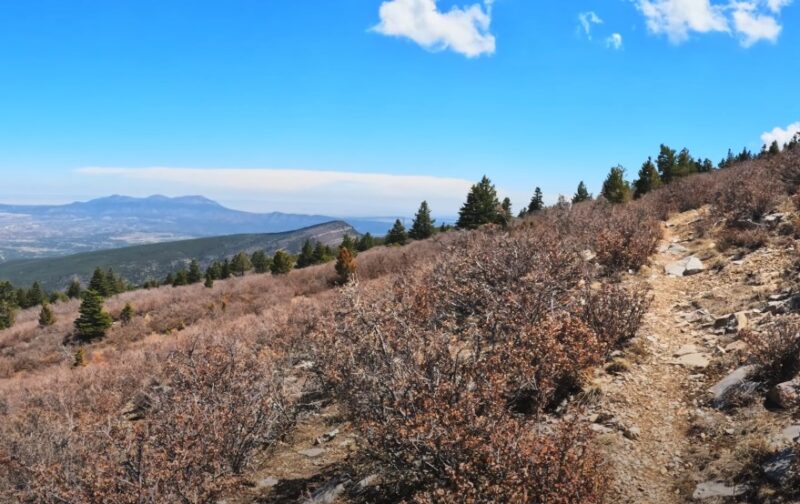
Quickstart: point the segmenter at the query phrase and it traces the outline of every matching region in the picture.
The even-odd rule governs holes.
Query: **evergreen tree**
[[[386,245],[405,245],[408,239],[408,236],[405,228],[399,218],[395,222],[385,239]]]
[[[634,198],[639,198],[651,191],[656,189],[662,185],[661,177],[659,175],[656,165],[653,163],[651,158],[648,159],[639,170],[638,177],[634,182]]]
[[[500,220],[502,225],[505,226],[509,225],[513,219],[512,206],[511,201],[509,197],[505,197],[502,202],[500,206]]]
[[[434,226],[435,220],[431,218],[431,212],[427,201],[423,201],[420,206],[414,218],[409,234],[409,238],[416,240],[423,240],[429,238],[434,234],[435,230]]]
[[[221,268],[220,279],[226,279],[230,278],[232,271],[231,265],[229,260],[226,257],[222,263]]]
[[[352,253],[349,248],[343,246],[340,247],[335,267],[338,277],[338,282],[344,284],[354,278],[357,266],[356,264],[355,257]]]
[[[697,171],[697,167],[694,159],[690,154],[688,149],[685,148],[681,150],[676,159],[676,163],[675,170],[672,177],[682,177],[690,175]]]
[[[275,252],[272,260],[271,273],[275,275],[287,274],[293,269],[294,263],[292,256],[284,250],[279,250]]]
[[[51,326],[55,324],[55,318],[53,313],[48,303],[44,302],[40,311],[39,318],[39,326],[43,328]]]
[[[83,299],[79,311],[79,317],[75,322],[76,334],[79,339],[85,341],[89,341],[104,337],[109,328],[112,326],[112,317],[103,309],[103,297],[98,293],[92,290],[87,290],[83,295]]]
[[[374,247],[374,239],[372,235],[368,232],[361,236],[362,237],[358,240],[357,249],[360,253],[361,252],[368,250]]]
[[[297,260],[296,266],[298,269],[305,268],[318,263],[314,255],[314,247],[309,239],[306,239],[304,242]],[[317,247],[322,245],[317,241]]]
[[[542,191],[540,187],[536,187],[534,193],[530,202],[528,206],[527,213],[534,213],[543,210],[545,207],[543,199],[543,195]]]
[[[578,184],[577,190],[572,199],[572,203],[574,204],[583,202],[588,201],[592,199],[592,195],[588,191],[584,182],[580,180],[579,186]]]
[[[328,262],[333,259],[333,251],[327,246],[319,242],[317,242],[314,248],[313,255],[312,254],[313,259],[312,264],[323,264]]]
[[[205,279],[204,286],[209,289],[213,288],[214,282],[214,278],[208,273],[207,272]]]
[[[351,254],[355,255],[357,251],[356,241],[347,234],[345,234],[339,248],[340,249],[343,247],[348,249],[351,253]]]
[[[66,292],[67,296],[71,299],[76,299],[80,297],[82,291],[80,281],[74,278],[70,283]]]
[[[215,261],[206,269],[206,277],[210,277],[214,280],[222,279],[222,265],[219,261]]]
[[[188,273],[187,278],[188,284],[195,284],[201,282],[203,278],[199,265],[197,261],[193,259],[190,264]]]
[[[663,183],[670,183],[674,178],[677,166],[676,151],[663,144],[660,147],[660,151],[656,161],[656,164]]]
[[[188,275],[187,271],[182,269],[175,274],[172,285],[174,287],[176,287],[188,285]]]
[[[252,269],[252,264],[248,255],[244,252],[239,252],[241,253],[236,254],[232,260],[230,266],[231,270],[240,276],[244,276],[246,272]]]
[[[611,169],[603,185],[602,194],[605,199],[611,203],[624,203],[631,199],[631,193],[630,184],[624,179],[625,171],[621,166],[616,166]]]
[[[7,329],[14,325],[18,305],[17,300],[17,295],[11,283],[6,281],[0,281],[0,330]]]
[[[476,229],[484,224],[497,223],[499,219],[498,212],[500,205],[497,196],[496,189],[489,179],[485,175],[478,184],[472,186],[466,201],[460,210],[456,226],[463,229]]]
[[[168,274],[165,278],[163,285],[167,285],[172,286],[175,282],[175,275],[172,273],[168,273]]]
[[[26,307],[32,307],[37,306],[43,303],[48,298],[38,282],[34,282],[31,287],[28,291],[26,297]]]
[[[130,323],[133,319],[135,315],[135,310],[130,303],[126,303],[126,304],[120,313],[120,321],[126,325]]]
[[[263,250],[258,250],[253,253],[250,258],[254,271],[258,274],[263,274],[269,272],[269,260],[266,254]]]
[[[709,159],[707,158],[703,160],[698,169],[699,174],[700,173],[708,173],[713,172],[714,168],[713,162]]]
[[[106,274],[106,279],[108,286],[108,296],[111,296],[125,292],[127,290],[127,286],[125,280],[120,276],[115,274],[111,268],[109,268]]]
[[[779,145],[777,141],[773,141],[770,146],[768,152],[769,155],[772,156],[779,154],[781,150]]]
[[[94,270],[93,275],[89,283],[88,289],[103,297],[109,297],[112,295],[106,273],[99,267]]]

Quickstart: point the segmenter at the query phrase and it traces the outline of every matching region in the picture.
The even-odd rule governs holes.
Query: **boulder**
[[[800,377],[793,378],[793,380],[781,383],[772,388],[768,393],[768,399],[774,404],[784,409],[790,409],[796,407],[800,407]]]
[[[749,326],[749,320],[745,312],[740,312],[732,314],[723,317],[717,318],[714,323],[714,329],[724,329],[726,333],[734,333],[740,330],[746,330]]]

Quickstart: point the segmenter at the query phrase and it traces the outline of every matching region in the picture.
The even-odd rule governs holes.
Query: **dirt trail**
[[[630,365],[630,371],[615,377],[609,376],[598,378],[603,392],[602,411],[608,413],[613,429],[600,436],[600,442],[604,444],[614,477],[611,502],[670,504],[689,501],[691,489],[681,486],[691,465],[685,458],[693,441],[687,435],[690,415],[696,408],[691,398],[704,379],[692,366],[680,364],[676,355],[696,345],[700,358],[705,357],[708,351],[704,346],[703,334],[695,331],[686,323],[683,314],[687,309],[687,300],[709,281],[707,273],[688,277],[675,277],[666,275],[664,266],[701,251],[706,244],[701,240],[691,241],[691,224],[697,217],[697,211],[674,216],[667,224],[661,251],[653,258],[650,268],[643,271],[644,279],[652,289],[653,301],[640,333],[642,356],[625,356],[638,361]],[[595,427],[604,432],[602,414]]]

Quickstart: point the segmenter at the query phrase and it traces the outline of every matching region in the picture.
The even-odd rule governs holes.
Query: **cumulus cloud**
[[[715,2],[711,0],[633,0],[639,10],[644,16],[649,32],[664,35],[674,44],[679,44],[687,40],[692,33],[727,33],[738,37],[743,47],[749,47],[760,41],[776,42],[782,30],[778,17],[783,8],[790,4],[793,0],[758,0]]]
[[[761,137],[763,144],[768,146],[777,140],[779,146],[783,147],[793,139],[796,135],[800,134],[800,122],[796,122],[791,124],[784,129],[779,127],[777,127],[770,131],[762,134]]]
[[[756,4],[743,2],[737,4],[733,13],[733,19],[735,28],[740,37],[742,46],[749,47],[762,40],[766,40],[772,42],[776,42],[782,30],[782,26],[778,22],[773,16],[758,13]]]
[[[591,33],[592,25],[601,24],[604,22],[594,11],[590,11],[586,12],[579,13],[578,18],[580,25],[579,29],[582,29],[585,35],[591,40]]]
[[[213,198],[232,201],[246,201],[250,210],[296,212],[356,216],[395,215],[411,215],[421,200],[427,200],[437,213],[451,215],[456,213],[472,183],[463,179],[427,176],[289,169],[246,169],[224,168],[209,169],[162,167],[133,168],[115,167],[85,167],[77,170],[77,174],[112,179],[117,191],[144,195],[156,192],[177,194],[200,193]]]
[[[623,43],[623,38],[621,34],[617,33],[613,33],[613,34],[609,36],[606,40],[606,47],[611,48],[615,50],[621,50]]]
[[[494,54],[496,47],[496,39],[490,32],[492,0],[485,0],[483,4],[474,4],[463,8],[455,7],[446,12],[439,11],[436,0],[389,0],[382,3],[379,10],[380,22],[373,30],[384,35],[408,38],[427,49],[435,51],[448,49],[471,58],[486,54]]]

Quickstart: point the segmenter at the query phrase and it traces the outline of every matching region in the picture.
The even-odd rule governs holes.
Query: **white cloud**
[[[636,4],[645,17],[648,29],[653,33],[666,35],[670,41],[677,44],[686,40],[691,32],[707,33],[712,32],[728,32],[728,22],[721,7],[712,5],[709,0],[638,0]]]
[[[724,2],[712,2],[712,0],[633,0],[637,7],[644,15],[648,29],[651,33],[666,35],[672,43],[679,44],[687,40],[692,33],[722,33],[735,34],[740,40],[741,46],[748,47],[762,40],[776,42],[783,28],[777,18],[783,8],[792,3],[792,0],[728,0]]]
[[[198,193],[216,199],[241,202],[246,201],[250,210],[313,213],[342,216],[409,215],[415,211],[420,201],[427,200],[438,215],[455,215],[473,182],[462,179],[427,176],[289,169],[246,169],[224,168],[208,169],[161,167],[135,168],[109,167],[86,167],[76,170],[82,175],[108,178],[115,182],[108,190],[129,194],[144,195],[155,193],[180,195]]]
[[[774,17],[764,14],[758,14],[756,5],[752,3],[743,2],[735,4],[735,9],[733,13],[733,19],[735,28],[741,39],[742,46],[749,47],[761,40],[766,40],[775,43],[782,30],[782,26],[777,21]]]
[[[602,24],[603,20],[593,11],[579,13],[578,17],[580,25],[579,29],[583,28],[582,29],[586,36],[591,40],[591,31],[592,25],[597,24]]]
[[[615,49],[613,50],[618,50],[622,48],[623,42],[623,38],[621,34],[617,33],[614,33],[606,39],[606,47]]]
[[[784,129],[779,127],[774,128],[772,131],[766,132],[761,135],[761,139],[764,145],[769,146],[776,140],[781,148],[791,141],[800,131],[800,122],[796,122],[791,124]]]
[[[448,49],[471,58],[484,54],[494,54],[496,47],[496,39],[490,32],[492,0],[485,0],[484,4],[474,4],[463,8],[455,7],[446,12],[441,12],[436,4],[436,0],[387,0],[382,3],[379,11],[380,23],[373,28],[376,32],[389,36],[406,37],[427,49],[436,51]]]

